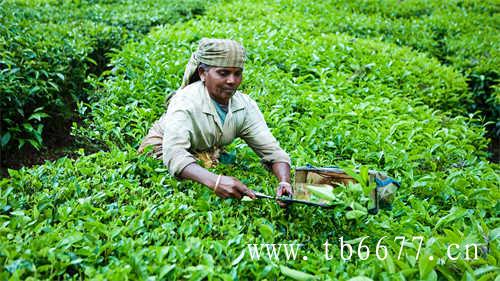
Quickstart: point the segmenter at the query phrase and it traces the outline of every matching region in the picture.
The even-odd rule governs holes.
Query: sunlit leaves
[[[74,160],[64,158],[35,168],[9,172],[12,178],[0,181],[0,244],[0,262],[7,269],[0,273],[3,280],[15,275],[21,279],[35,275],[41,278],[151,279],[280,280],[285,278],[339,280],[487,279],[493,276],[498,258],[499,166],[486,161],[484,131],[477,123],[477,116],[460,115],[459,104],[470,97],[463,76],[453,68],[441,65],[430,55],[379,40],[372,40],[370,26],[380,26],[371,17],[340,10],[324,9],[330,2],[281,1],[272,3],[236,1],[210,7],[205,16],[192,21],[157,28],[142,40],[127,44],[114,55],[106,77],[90,79],[97,91],[90,92],[90,103],[81,103],[80,112],[90,118],[75,128],[74,133],[82,140],[109,150]],[[360,168],[359,184],[335,188],[332,194],[344,204],[331,210],[292,205],[286,212],[271,200],[245,202],[218,199],[209,189],[189,181],[180,181],[168,175],[161,162],[136,154],[135,149],[151,125],[164,112],[164,97],[179,86],[184,67],[199,39],[204,36],[236,38],[244,44],[248,52],[242,90],[257,101],[271,129],[283,148],[291,154],[294,165],[312,164],[318,166],[339,165]],[[235,176],[253,189],[270,194],[275,192],[277,181],[260,164],[257,157],[248,146],[239,141],[226,148],[236,155],[235,165],[218,165],[213,172]],[[368,169],[384,170],[402,183],[391,209],[382,210],[376,215],[367,214]],[[246,251],[247,243],[303,243],[307,260],[278,261],[273,259],[251,260]],[[362,243],[374,251],[380,238],[388,251],[388,258],[382,262],[371,255],[366,261],[356,258],[343,262],[340,257],[338,244],[340,237],[356,246],[366,236]],[[429,7],[394,0],[388,7],[377,5],[388,18],[429,16]],[[449,252],[454,256],[466,255],[466,244],[480,243],[477,261],[453,260],[446,258],[448,245],[457,244],[460,248]],[[332,244],[333,260],[325,261],[322,245],[328,239]],[[398,259],[400,244],[397,236],[405,236],[405,250]],[[424,237],[420,257],[416,258],[418,242],[411,238]],[[346,16],[346,20],[332,22],[333,12]],[[332,28],[330,23],[343,26],[346,34]],[[417,32],[411,41],[417,44],[421,38]],[[375,7],[365,1],[365,12]],[[68,80],[68,76],[56,76],[57,81]],[[356,31],[347,33],[350,23]]]

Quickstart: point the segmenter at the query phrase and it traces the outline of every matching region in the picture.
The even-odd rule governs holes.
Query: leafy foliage
[[[52,133],[64,131],[62,120],[73,120],[76,102],[86,97],[86,79],[89,74],[100,74],[106,67],[108,53],[124,44],[127,40],[139,38],[152,26],[186,19],[202,12],[202,7],[196,0],[165,4],[161,1],[124,1],[77,1],[52,1],[5,1],[0,4],[0,50],[2,57],[0,64],[0,106],[2,107],[0,143],[3,151],[14,151],[28,143],[38,150],[43,144],[44,128],[49,127]]]
[[[455,106],[473,112],[480,111],[485,120],[493,123],[488,126],[492,132],[491,136],[500,137],[500,126],[495,124],[500,117],[500,109],[498,101],[498,90],[499,74],[498,69],[500,53],[499,48],[500,37],[498,29],[500,23],[498,15],[500,8],[497,1],[440,1],[418,0],[407,1],[387,0],[369,0],[367,1],[324,1],[311,6],[295,0],[291,5],[302,13],[306,14],[306,19],[316,25],[315,30],[323,32],[340,32],[363,38],[371,38],[410,47],[428,54],[436,58],[444,64],[453,66],[462,72],[467,80],[473,98]],[[314,16],[324,12],[328,11],[328,17],[320,17]],[[445,109],[450,109],[447,104],[443,104]]]
[[[10,172],[11,178],[0,181],[0,267],[0,277],[5,278],[61,278],[132,279],[249,280],[294,278],[298,280],[318,279],[333,280],[492,280],[497,276],[499,255],[498,229],[500,166],[486,162],[484,131],[475,115],[465,115],[464,102],[471,99],[464,76],[453,67],[442,65],[432,56],[390,43],[327,30],[320,20],[336,13],[322,2],[303,4],[297,1],[262,2],[233,1],[209,8],[205,16],[192,21],[157,28],[141,41],[128,43],[112,58],[112,69],[105,72],[105,77],[91,79],[97,91],[91,92],[88,103],[80,103],[79,110],[90,117],[82,126],[75,126],[74,133],[82,140],[107,151],[81,157],[77,160],[63,159],[34,168]],[[288,212],[269,201],[240,202],[220,199],[201,185],[169,177],[161,162],[136,154],[135,150],[150,126],[162,114],[165,95],[179,86],[185,63],[201,37],[229,37],[241,41],[249,52],[242,90],[256,99],[270,127],[284,149],[290,153],[295,165],[310,163],[317,166],[339,165],[348,169],[363,164],[363,169],[385,170],[403,183],[391,208],[372,216],[366,214],[367,186],[355,185],[333,190],[341,202],[332,211],[293,205]],[[245,144],[237,141],[227,149],[237,152],[236,164],[216,166],[215,172],[237,177],[256,190],[273,193],[277,182],[258,162],[257,158]],[[248,258],[246,245],[260,243],[303,243],[309,260],[276,260],[265,257],[258,261]],[[343,261],[339,253],[338,238],[358,244],[364,236],[370,236],[362,242],[373,251],[382,237],[389,256],[383,262],[372,255],[365,260],[359,258]],[[479,258],[473,261],[446,259],[446,248],[453,243],[463,246],[468,243],[481,243]],[[396,236],[424,237],[421,256],[416,258],[417,244],[409,241],[401,259],[397,259],[400,244],[394,241]],[[425,16],[434,6],[428,9],[418,5],[393,10],[402,18],[413,13]],[[332,260],[325,261],[322,244],[330,240]]]

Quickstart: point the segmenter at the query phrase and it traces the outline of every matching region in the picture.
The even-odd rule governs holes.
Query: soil
[[[37,150],[29,145],[26,145],[19,150],[15,149],[12,151],[0,151],[0,178],[4,177],[8,177],[8,169],[19,169],[23,167],[30,167],[36,165],[42,164],[46,161],[53,161],[65,156],[72,158],[78,155],[73,151],[77,150],[73,137],[69,134],[72,121],[67,121],[64,125],[65,129],[57,134],[49,131],[45,133],[43,138],[46,142],[45,146],[39,150]]]

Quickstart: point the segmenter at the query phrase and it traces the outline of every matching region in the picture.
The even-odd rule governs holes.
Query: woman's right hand
[[[255,193],[245,185],[237,179],[233,177],[220,175],[221,177],[217,186],[213,185],[212,188],[216,194],[218,196],[222,198],[233,198],[240,199],[244,196],[247,196],[253,199],[256,199]]]

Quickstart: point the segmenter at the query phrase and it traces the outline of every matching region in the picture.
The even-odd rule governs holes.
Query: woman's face
[[[240,85],[242,81],[242,68],[236,67],[211,67],[206,71],[200,67],[199,72],[200,77],[204,82],[211,97],[220,104],[227,105],[230,99]]]

